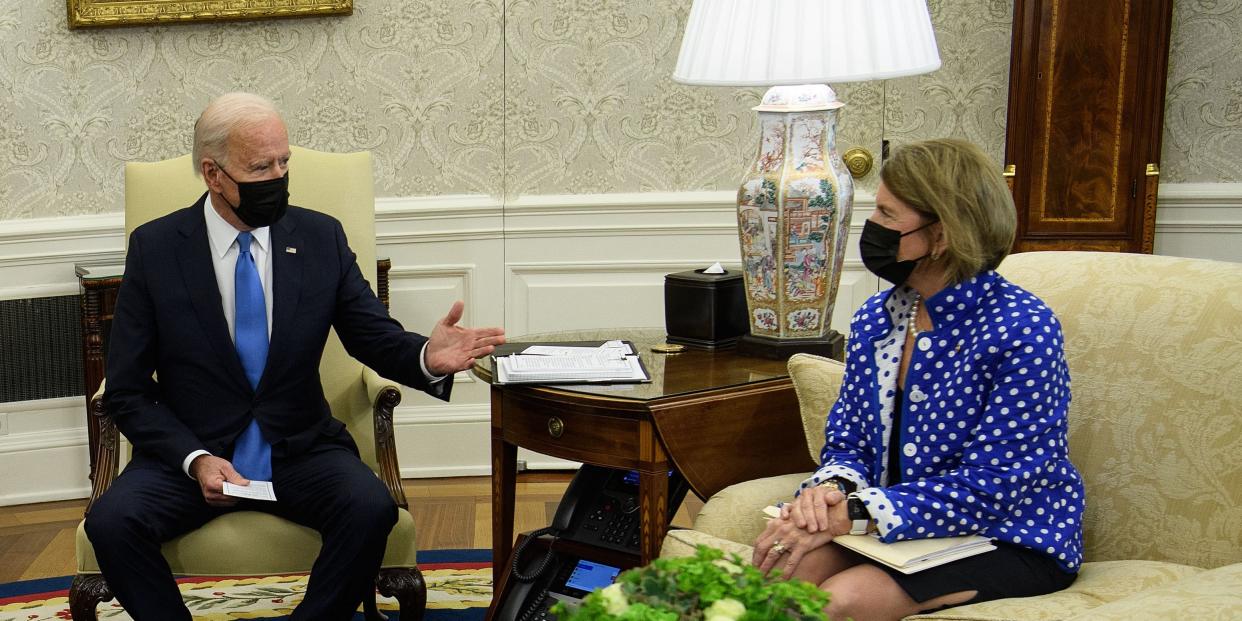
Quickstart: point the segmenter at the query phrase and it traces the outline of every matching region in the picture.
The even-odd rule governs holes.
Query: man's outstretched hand
[[[223,482],[227,481],[240,486],[248,486],[250,481],[235,471],[231,463],[227,460],[211,455],[204,454],[197,457],[192,461],[189,470],[190,475],[199,483],[203,496],[208,505],[219,507],[229,507],[237,504],[239,498],[223,495]]]
[[[490,355],[497,345],[505,343],[504,328],[468,328],[457,325],[463,314],[464,305],[462,301],[456,301],[446,316],[436,324],[427,343],[425,361],[428,370],[431,374],[439,376],[451,374],[472,368],[475,359]]]

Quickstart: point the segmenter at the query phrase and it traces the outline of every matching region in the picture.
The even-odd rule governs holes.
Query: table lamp
[[[839,358],[842,354],[844,337],[829,327],[849,235],[854,183],[836,147],[836,111],[843,106],[828,83],[883,79],[927,73],[941,66],[926,0],[693,0],[673,79],[684,84],[715,86],[771,86],[755,109],[759,114],[760,138],[755,159],[746,171],[737,195],[738,225],[750,332],[737,342],[740,353],[781,359],[799,351]]]

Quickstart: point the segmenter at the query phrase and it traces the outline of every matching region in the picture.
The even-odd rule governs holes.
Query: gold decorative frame
[[[204,21],[231,20],[351,14],[353,10],[353,0],[67,0],[69,28],[98,27],[129,25],[157,25]]]

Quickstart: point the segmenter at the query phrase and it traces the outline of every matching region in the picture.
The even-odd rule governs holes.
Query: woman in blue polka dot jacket
[[[998,598],[1039,595],[1071,585],[1081,563],[1084,494],[1080,476],[1068,459],[1067,424],[1070,384],[1058,318],[1037,298],[994,272],[1013,244],[1017,218],[1012,198],[994,162],[970,143],[946,139],[910,144],[895,151],[882,170],[875,211],[865,224],[859,247],[866,267],[895,286],[871,297],[853,317],[841,394],[828,416],[820,466],[755,543],[754,564],[813,582],[833,594],[827,611],[832,618],[897,619],[922,611]],[[907,575],[828,543],[834,536],[866,529],[886,542],[974,534],[994,538],[999,549]]]

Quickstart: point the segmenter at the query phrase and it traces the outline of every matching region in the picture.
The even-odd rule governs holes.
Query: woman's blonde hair
[[[882,182],[895,197],[920,212],[940,221],[947,246],[945,254],[936,260],[943,264],[948,285],[960,283],[983,271],[995,269],[1013,246],[1016,228],[1016,210],[1009,190],[996,163],[974,144],[959,139],[935,139],[905,145],[895,149],[880,171]]]

